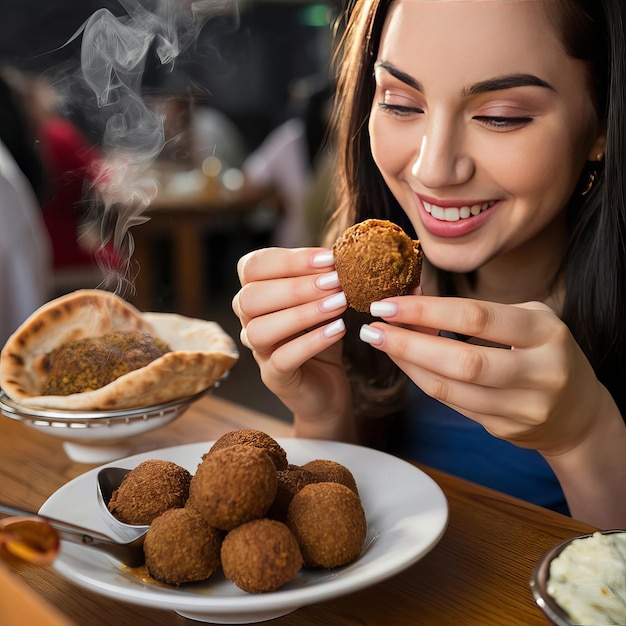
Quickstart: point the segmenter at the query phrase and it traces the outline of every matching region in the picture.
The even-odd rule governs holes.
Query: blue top
[[[543,457],[536,451],[522,448],[492,436],[479,424],[428,396],[413,384],[409,383],[407,419],[404,455],[420,463],[511,495],[532,503],[569,515],[565,498],[557,478]]]

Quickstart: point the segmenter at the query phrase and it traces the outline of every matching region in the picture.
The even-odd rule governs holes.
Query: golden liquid
[[[45,566],[52,564],[60,549],[60,539],[57,531],[44,520],[37,517],[11,517],[0,520],[0,559],[13,564],[24,563]]]
[[[146,564],[136,567],[131,567],[126,565],[122,565],[123,571],[134,578],[142,582],[165,588],[175,588],[175,585],[171,585],[157,581],[151,577],[149,573]]]

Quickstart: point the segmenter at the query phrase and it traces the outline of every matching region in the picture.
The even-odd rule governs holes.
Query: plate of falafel
[[[106,505],[98,498],[97,474],[105,465],[91,470],[70,481],[51,496],[40,509],[40,514],[95,530],[121,540],[115,529],[116,523],[150,525],[144,540],[145,565],[131,569],[110,555],[82,545],[64,542],[53,567],[63,576],[78,585],[112,599],[172,611],[196,621],[216,623],[255,623],[283,616],[299,608],[360,590],[393,576],[419,560],[439,542],[448,523],[447,499],[435,481],[415,466],[389,454],[368,448],[337,442],[289,438],[274,439],[261,431],[241,429],[227,433],[217,441],[182,445],[140,454],[116,461],[115,465],[129,470]]]

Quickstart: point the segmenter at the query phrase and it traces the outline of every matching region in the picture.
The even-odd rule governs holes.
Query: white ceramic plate
[[[420,559],[436,545],[445,531],[448,518],[448,505],[442,490],[428,475],[410,464],[390,455],[370,449],[342,443],[299,439],[277,439],[287,452],[289,463],[300,465],[315,459],[330,459],[345,465],[356,479],[368,523],[368,534],[362,555],[350,565],[332,570],[302,569],[292,581],[277,591],[264,594],[247,594],[216,572],[207,582],[185,585],[172,589],[143,582],[131,574],[117,561],[103,553],[77,544],[65,543],[53,566],[62,576],[85,588],[111,598],[160,609],[169,609],[191,619],[205,622],[239,624],[263,621],[284,615],[300,607],[327,600],[373,585],[403,570]],[[111,530],[98,507],[96,481],[97,467],[70,481],[51,496],[39,510],[43,514],[111,535]],[[178,446],[133,456],[113,463],[117,466],[133,468],[142,461],[155,458],[172,461],[194,473],[203,455],[210,449],[212,442]]]

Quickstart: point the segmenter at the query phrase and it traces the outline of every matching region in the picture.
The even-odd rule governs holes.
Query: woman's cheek
[[[409,133],[400,131],[396,128],[390,128],[386,131],[381,128],[382,124],[372,124],[373,131],[370,131],[372,153],[375,162],[385,177],[390,176],[400,176],[405,170],[409,171],[419,154],[419,143],[414,142]]]

